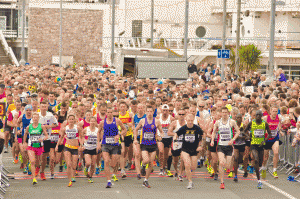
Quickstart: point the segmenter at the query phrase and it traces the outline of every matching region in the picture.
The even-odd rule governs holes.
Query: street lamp
[[[25,12],[26,0],[23,0],[22,5],[22,43],[21,56],[20,65],[25,65],[26,61],[25,60],[25,18],[26,20]]]

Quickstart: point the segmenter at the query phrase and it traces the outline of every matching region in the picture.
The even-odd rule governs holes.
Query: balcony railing
[[[63,0],[63,2],[68,3],[100,3],[107,4],[111,4],[111,0]],[[49,2],[60,2],[60,0],[49,0]],[[120,0],[117,0],[115,2],[117,6],[119,4]]]
[[[192,50],[197,50],[201,51],[214,50],[220,49],[222,45],[222,38],[188,38],[188,42],[187,49]],[[115,48],[150,48],[151,46],[149,38],[137,37],[115,37]],[[153,45],[154,43],[154,47],[165,47],[174,50],[180,49],[184,49],[184,38],[154,38]],[[281,37],[276,37],[274,42],[275,44],[275,51],[281,51],[296,50],[300,49],[300,40],[287,40]],[[269,51],[270,41],[269,37],[264,37],[248,38],[244,37],[240,39],[240,45],[246,45],[253,44],[259,48],[262,52]],[[111,37],[102,37],[102,49],[111,49]],[[236,38],[227,38],[226,42],[226,46],[230,45],[228,46],[235,48],[236,42]]]
[[[22,27],[19,27],[18,30],[18,38],[22,38]],[[29,31],[28,27],[25,27],[25,38],[28,38],[28,29]]]

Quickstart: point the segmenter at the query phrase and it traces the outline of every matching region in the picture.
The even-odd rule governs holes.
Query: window
[[[132,37],[142,37],[142,20],[133,20],[132,23]]]

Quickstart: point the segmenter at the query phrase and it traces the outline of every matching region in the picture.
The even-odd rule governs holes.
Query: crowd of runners
[[[280,139],[293,131],[297,132],[300,113],[299,99],[300,93],[299,87],[300,81],[289,79],[285,81],[274,80],[269,86],[263,82],[264,77],[256,73],[249,73],[239,77],[227,75],[225,80],[221,81],[220,76],[213,76],[208,82],[195,73],[186,81],[179,84],[172,80],[135,79],[131,77],[121,77],[107,71],[103,74],[97,71],[91,72],[86,68],[61,68],[53,66],[38,67],[22,66],[17,68],[13,67],[1,67],[0,88],[0,101],[5,107],[5,113],[0,122],[1,130],[0,144],[6,154],[10,148],[15,164],[19,164],[25,174],[32,175],[33,185],[37,184],[37,177],[45,181],[45,169],[50,167],[51,179],[55,179],[54,170],[57,165],[60,173],[66,168],[70,188],[75,181],[78,171],[83,171],[89,183],[93,183],[93,176],[104,170],[107,181],[107,188],[112,188],[112,181],[118,181],[118,177],[127,178],[126,170],[136,170],[138,181],[144,177],[142,185],[150,189],[149,178],[154,169],[159,168],[159,174],[175,178],[179,181],[188,180],[188,190],[194,187],[192,177],[197,167],[205,166],[212,180],[220,180],[220,188],[225,189],[224,179],[227,175],[238,183],[238,170],[243,170],[243,179],[255,172],[258,182],[257,188],[262,189],[261,178],[266,178],[266,173],[269,151],[273,150],[273,177],[278,178],[276,169],[278,164]],[[253,85],[253,92],[243,93],[242,88],[248,82]],[[300,140],[299,132],[294,139],[293,145]]]

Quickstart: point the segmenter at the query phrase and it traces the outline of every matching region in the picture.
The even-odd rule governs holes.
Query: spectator
[[[105,63],[102,67],[104,68],[108,68],[109,67],[106,62]]]
[[[277,72],[278,72],[279,76],[279,81],[282,82],[286,82],[287,80],[283,71],[282,68],[279,68]]]
[[[195,64],[194,65],[194,61],[188,66],[188,70],[189,74],[194,74],[192,73],[197,72],[197,68]]]

